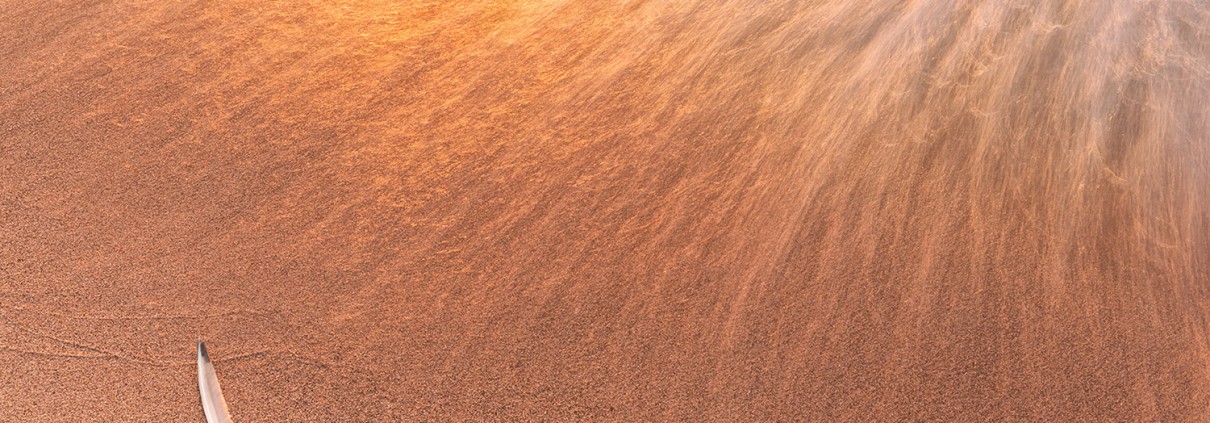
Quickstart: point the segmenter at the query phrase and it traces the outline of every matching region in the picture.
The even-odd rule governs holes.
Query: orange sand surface
[[[976,0],[319,1],[0,0],[0,421],[200,421],[193,341],[206,339],[235,421],[1209,421],[1210,415],[1210,9],[1202,0]]]

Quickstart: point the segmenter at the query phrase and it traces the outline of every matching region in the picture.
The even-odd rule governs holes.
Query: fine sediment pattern
[[[207,339],[235,421],[495,420],[500,421],[869,421],[1206,421],[1210,416],[1210,6],[1203,0],[943,1],[327,1],[0,1],[0,381],[0,421],[201,421],[192,356],[195,339]]]

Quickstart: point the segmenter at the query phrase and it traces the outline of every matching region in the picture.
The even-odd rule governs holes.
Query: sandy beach
[[[1208,421],[1210,413],[1210,8],[1202,0],[949,1],[945,0],[811,1],[290,1],[0,0],[0,422],[200,421],[194,345],[205,339],[234,421]]]

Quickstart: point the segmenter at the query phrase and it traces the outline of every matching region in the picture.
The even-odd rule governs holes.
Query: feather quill
[[[212,363],[208,355],[204,342],[199,340],[197,344],[198,374],[199,389],[203,408],[207,423],[231,423],[231,419]]]

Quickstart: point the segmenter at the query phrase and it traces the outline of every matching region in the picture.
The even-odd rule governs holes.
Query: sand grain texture
[[[1210,8],[1205,1],[735,1],[32,1],[0,1],[0,421],[200,421],[192,341],[206,339],[235,421],[1207,421],[1210,413]]]

